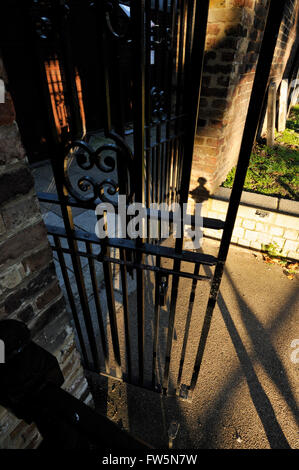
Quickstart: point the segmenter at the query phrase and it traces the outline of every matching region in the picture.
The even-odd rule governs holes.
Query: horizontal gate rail
[[[97,204],[89,202],[84,205],[84,202],[77,202],[74,198],[70,197],[65,197],[63,203],[56,194],[47,193],[43,192],[38,192],[37,195],[40,202],[55,204],[60,205],[65,205],[76,208],[85,208],[89,210],[95,210]],[[224,226],[224,221],[217,219],[207,217],[203,217],[202,220],[203,224],[203,228],[207,228],[217,230],[223,230]],[[163,212],[158,210],[154,210],[149,208],[145,208],[146,217],[150,218],[151,217],[159,220],[163,220]],[[190,227],[196,227],[196,219],[194,215],[188,214],[187,213],[187,217],[190,222]],[[173,222],[174,218],[173,216],[173,212],[169,211],[169,223]]]
[[[182,271],[176,271],[171,269],[139,263],[133,263],[135,262],[121,260],[117,258],[105,256],[97,255],[93,255],[87,254],[79,250],[75,252],[77,256],[87,257],[90,261],[90,259],[94,259],[101,262],[109,262],[123,266],[131,267],[137,269],[147,270],[164,274],[176,275],[182,277],[190,279],[194,279],[204,281],[210,281],[211,277],[207,276],[194,274]],[[61,248],[62,253],[71,254],[71,250],[66,248]],[[53,246],[50,247],[54,250],[52,251],[57,251],[57,247]]]
[[[199,263],[205,265],[212,266],[217,263],[217,258],[211,255],[208,255],[203,253],[187,251],[176,252],[171,248],[162,246],[158,246],[146,243],[139,244],[137,241],[118,238],[109,238],[101,240],[95,235],[79,230],[73,230],[73,239],[77,241],[89,241],[94,244],[116,248],[124,248],[130,250],[139,251],[144,254],[165,257],[165,258],[174,259],[186,262],[195,263]],[[67,238],[67,234],[64,228],[46,224],[47,230],[49,235],[56,235],[60,237]],[[87,255],[92,257],[96,256],[98,257],[101,255]]]

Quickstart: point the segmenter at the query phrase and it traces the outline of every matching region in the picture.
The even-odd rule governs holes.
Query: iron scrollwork
[[[45,1],[39,0],[34,0],[31,12],[35,27],[35,30],[40,39],[43,40],[49,39],[51,34],[57,30],[57,23],[60,16],[67,18],[70,12],[70,7],[66,0],[65,0],[60,3],[58,8],[49,0]]]
[[[165,111],[165,92],[155,87],[154,86],[151,90],[152,113],[152,118],[153,122],[163,121],[167,118]]]
[[[105,143],[99,146],[94,150],[92,146],[81,140],[73,141],[68,147],[64,162],[64,171],[63,182],[68,192],[77,202],[88,203],[93,203],[97,200],[104,202],[108,202],[117,207],[117,202],[113,197],[119,192],[119,184],[112,178],[105,178],[100,181],[97,178],[103,173],[113,173],[116,169],[116,160],[119,164],[123,162],[130,173],[131,168],[132,154],[129,148],[123,143],[121,138],[116,138],[112,133],[108,138],[114,138],[115,143]],[[86,174],[74,176],[77,180],[75,184],[71,181],[70,173],[70,164],[74,159],[78,167],[85,172],[97,168],[100,172],[95,176],[90,176]],[[91,193],[87,196],[82,194],[89,192]],[[117,158],[111,157],[112,152]],[[108,151],[111,155],[105,155]]]
[[[110,34],[115,38],[119,40],[121,40],[125,42],[130,43],[132,40],[131,36],[132,36],[130,25],[130,18],[128,14],[128,18],[129,20],[128,22],[127,31],[126,31],[122,33],[116,31],[112,23],[111,17],[113,12],[117,12],[115,13],[118,14],[120,13],[116,10],[122,8],[117,0],[111,0],[109,1],[105,0],[102,6],[104,11],[105,19],[107,28]]]

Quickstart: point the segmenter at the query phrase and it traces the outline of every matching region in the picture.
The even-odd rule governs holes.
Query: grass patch
[[[299,178],[298,174],[299,156],[299,105],[297,105],[291,110],[286,129],[283,133],[277,133],[276,138],[276,144],[273,148],[266,145],[256,144],[252,153],[250,163],[245,182],[244,189],[252,192],[295,200],[299,200]],[[233,168],[228,175],[226,181],[221,185],[228,188],[232,187],[235,175],[235,168]]]

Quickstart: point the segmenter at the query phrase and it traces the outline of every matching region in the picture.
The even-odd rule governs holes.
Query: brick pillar
[[[75,344],[74,336],[65,307],[65,302],[57,280],[51,251],[34,188],[34,184],[16,122],[13,102],[9,93],[5,91],[5,102],[0,104],[0,319],[9,318],[24,321],[32,331],[33,340],[56,356],[62,369],[65,379],[64,388],[77,397],[88,402],[92,401]],[[29,426],[16,418],[5,409],[0,407],[0,449],[35,448],[42,439],[33,423]],[[7,81],[1,59],[0,60],[0,76],[7,86]]]
[[[200,104],[199,119],[192,170],[191,190],[198,186],[198,178],[201,178],[200,183],[203,199],[224,180],[227,173],[236,162],[240,146],[243,129],[257,62],[268,5],[268,1],[252,0],[211,0],[208,23],[203,81]],[[203,179],[207,180],[203,186]]]
[[[198,201],[206,199],[209,194],[213,193],[225,179],[227,174],[237,161],[259,53],[265,26],[269,4],[269,0],[211,0],[208,22],[205,58],[197,134],[194,153],[191,180],[191,188]],[[299,0],[289,0],[284,19],[281,27],[272,68],[272,77],[276,79],[277,84],[281,82],[282,75],[295,43]]]

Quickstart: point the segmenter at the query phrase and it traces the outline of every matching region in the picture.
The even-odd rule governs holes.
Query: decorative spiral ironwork
[[[59,32],[59,25],[61,18],[68,19],[70,14],[70,7],[67,0],[60,0],[59,5],[50,0],[33,0],[32,4],[31,13],[32,18],[35,26],[35,30],[40,39],[43,40],[49,39],[51,34]]]
[[[36,18],[35,23],[36,31],[39,37],[39,38],[43,40],[48,39],[49,34],[52,30],[52,23],[50,19],[48,17],[42,16],[43,17]]]
[[[111,35],[115,38],[126,42],[129,43],[132,41],[132,35],[130,25],[130,20],[128,23],[128,30],[124,33],[118,33],[115,29],[112,24],[111,18],[111,14],[115,8],[121,8],[118,1],[114,0],[109,0],[111,1],[105,1],[103,5],[105,17],[107,28]]]
[[[108,196],[114,197],[120,189],[118,183],[111,178],[105,178],[99,181],[93,176],[86,175],[78,176],[77,182],[73,185],[69,172],[70,167],[69,162],[74,159],[79,168],[85,171],[89,171],[95,167],[99,169],[99,176],[103,173],[112,173],[116,168],[116,159],[130,174],[133,157],[130,149],[120,137],[111,133],[108,137],[114,139],[115,143],[105,143],[101,145],[94,150],[88,143],[80,140],[74,141],[68,146],[64,163],[64,169],[63,182],[68,192],[78,202],[89,203],[94,203],[97,199],[103,202],[108,202],[116,206],[117,202]],[[107,151],[115,153],[115,159],[110,155],[102,155]],[[92,194],[86,195],[87,191]],[[127,177],[124,173],[123,177]]]
[[[151,90],[152,112],[152,118],[153,122],[156,122],[165,120],[167,116],[166,117],[165,106],[165,92],[162,90],[160,90],[155,87],[154,86]]]

